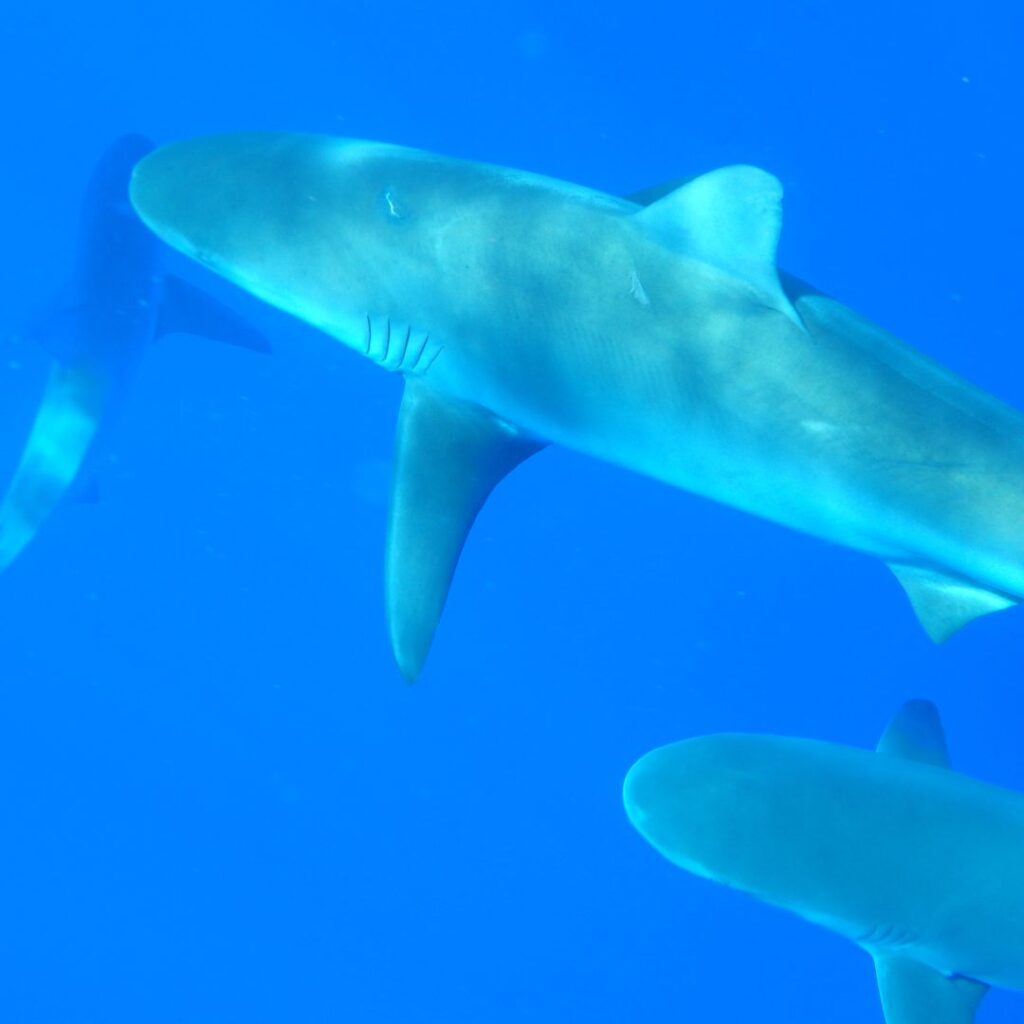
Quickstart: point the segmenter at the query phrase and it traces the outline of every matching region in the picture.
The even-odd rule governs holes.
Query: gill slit
[[[384,339],[382,347],[379,341],[381,330],[374,331],[373,317],[369,314],[365,314],[365,337],[362,353],[384,368],[392,372],[414,373],[423,374],[431,368],[443,350],[444,345],[432,344],[429,332],[425,332],[418,343],[414,343],[413,336],[414,330],[412,324],[405,324],[400,350],[396,338],[394,347],[396,358],[392,361],[392,331],[401,329],[401,325],[393,325],[390,318],[385,318],[383,328]]]
[[[435,348],[422,372],[424,375],[428,372],[443,350],[443,346],[440,345]]]
[[[418,369],[419,363],[429,342],[429,333],[425,333],[421,344],[411,365],[410,369],[414,370]]]
[[[877,949],[895,949],[914,944],[916,940],[914,936],[892,924],[883,923],[872,927],[859,941],[860,945]]]
[[[412,329],[411,324],[407,324],[401,352],[397,364],[400,368],[404,364],[408,349]]]

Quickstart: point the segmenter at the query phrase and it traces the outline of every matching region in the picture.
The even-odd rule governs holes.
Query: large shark
[[[67,495],[86,496],[97,455],[130,389],[144,351],[153,340],[171,332],[201,334],[261,352],[270,348],[263,336],[218,301],[163,270],[164,248],[140,222],[131,207],[127,190],[133,166],[154,147],[143,136],[127,135],[114,142],[101,157],[88,183],[82,208],[78,244],[72,280],[62,289],[57,299],[36,317],[27,334],[55,359],[33,427],[0,508],[0,571],[12,562]]]
[[[426,655],[465,536],[488,493],[510,470],[552,441],[883,559],[893,568],[930,636],[942,640],[972,618],[1024,599],[1024,417],[950,373],[838,303],[776,270],[775,255],[781,224],[781,186],[770,174],[749,166],[726,167],[693,179],[646,205],[537,175],[452,159],[390,145],[314,136],[257,133],[217,136],[168,145],[141,161],[130,191],[140,217],[163,239],[254,294],[310,323],[406,381],[399,420],[386,569],[389,629],[398,665],[412,679]]]
[[[675,865],[792,911],[857,943],[873,955],[887,1024],[969,1024],[989,985],[1024,991],[1024,796],[951,771],[939,715],[929,701],[910,701],[894,717],[874,752],[821,742],[764,735],[725,734],[700,737],[656,749],[636,762],[625,779],[624,800],[631,822],[653,846]]]

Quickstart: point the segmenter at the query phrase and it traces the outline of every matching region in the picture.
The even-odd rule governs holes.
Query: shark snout
[[[168,244],[223,272],[246,267],[265,256],[269,246],[276,248],[301,236],[312,213],[320,212],[311,199],[321,193],[333,174],[333,165],[308,137],[276,133],[235,133],[181,141],[162,146],[135,164],[130,187],[131,202],[144,223]]]
[[[132,204],[141,219],[158,235],[173,244],[192,251],[201,248],[200,240],[215,231],[229,209],[228,178],[214,159],[207,140],[196,140],[163,146],[142,158],[135,166],[131,178],[129,193]]]
[[[685,757],[678,757],[678,748],[685,747],[685,742],[657,749],[641,757],[629,770],[623,783],[623,798],[626,812],[631,822],[645,837],[650,838],[650,832],[658,830],[658,823],[671,819],[676,822],[686,814],[687,794],[694,780],[687,771]]]
[[[658,748],[641,757],[630,769],[624,781],[623,794],[625,809],[631,823],[648,842],[675,863],[703,875],[724,854],[716,837],[727,823],[740,820],[751,809],[744,736],[712,735],[682,741]]]

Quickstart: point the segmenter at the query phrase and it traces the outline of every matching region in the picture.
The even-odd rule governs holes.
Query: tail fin
[[[6,568],[29,543],[75,482],[92,447],[109,396],[109,384],[97,372],[78,366],[57,365],[53,368],[27,443],[8,490],[0,506],[0,570]]]

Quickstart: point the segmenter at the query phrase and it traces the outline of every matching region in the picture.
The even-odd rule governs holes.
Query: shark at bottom
[[[873,752],[820,741],[754,734],[720,734],[696,737],[652,750],[633,765],[624,782],[624,801],[629,820],[652,846],[678,867],[782,907],[853,940],[873,956],[886,1024],[969,1024],[989,986],[1024,991],[1024,796],[952,771],[938,711],[932,703],[914,699],[900,708]]]

